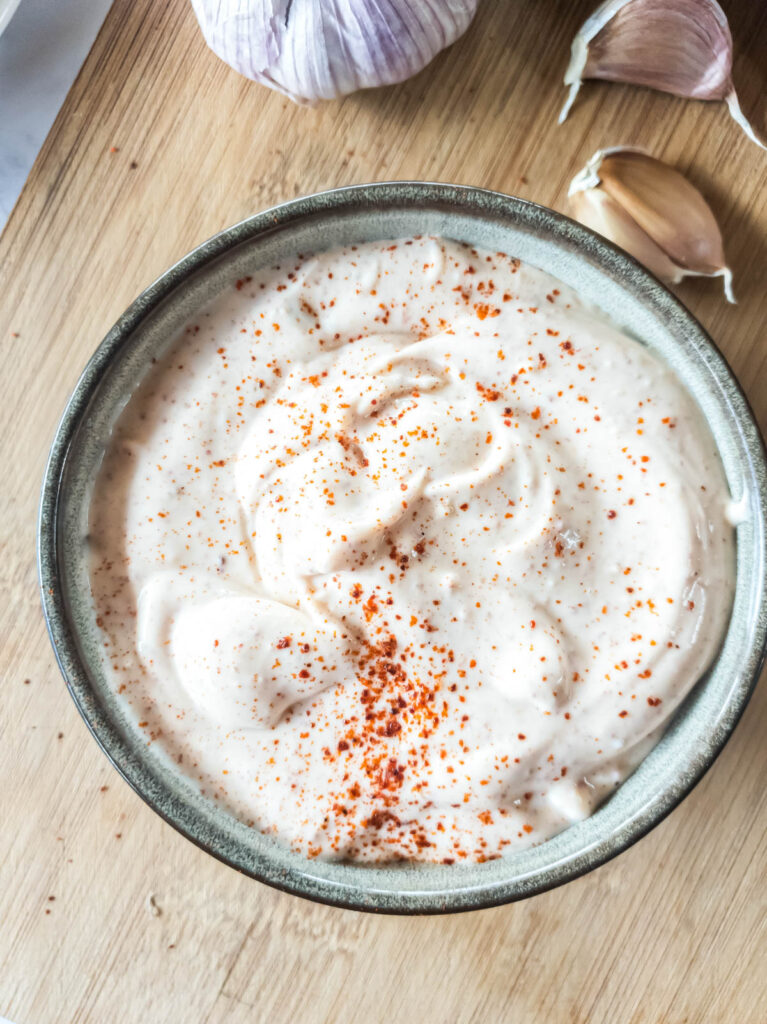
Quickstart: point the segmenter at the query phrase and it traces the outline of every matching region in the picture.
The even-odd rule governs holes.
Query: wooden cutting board
[[[280,200],[331,186],[392,178],[440,179],[502,189],[564,210],[567,183],[596,148],[617,143],[641,145],[687,172],[708,196],[723,228],[740,304],[727,307],[718,282],[695,281],[678,292],[717,340],[742,382],[763,425],[767,422],[764,325],[767,314],[767,155],[741,134],[721,105],[688,103],[645,90],[590,83],[563,128],[556,125],[571,37],[592,4],[554,0],[486,0],[468,34],[413,81],[311,109],[299,107],[231,72],[204,46],[187,0],[117,0],[40,155],[0,243],[1,400],[0,579],[0,1012],[18,1024],[58,1022],[308,1022],[417,1020],[428,1022],[637,1022],[762,1024],[767,1018],[766,867],[767,687],[759,689],[728,747],[696,791],[653,833],[617,860],[559,890],[505,908],[444,918],[381,918],[309,904],[240,876],[201,852],[162,822],[109,767],[68,697],[45,635],[37,595],[34,544],[36,505],[45,457],[58,416],[84,363],[114,320],[143,287],[190,248],[223,227]],[[729,0],[737,53],[735,73],[744,106],[763,130],[767,7]]]

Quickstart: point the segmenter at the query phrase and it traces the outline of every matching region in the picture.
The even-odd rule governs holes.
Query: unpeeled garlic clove
[[[686,98],[726,102],[734,119],[754,142],[765,148],[741,110],[731,77],[733,44],[727,18],[716,0],[607,0],[585,22],[572,43],[571,59],[563,81],[571,89],[559,118],[561,124],[566,118],[584,79],[601,79],[645,86]]]
[[[710,208],[703,196],[680,172],[641,150],[628,147],[617,147],[597,152],[571,183],[568,195],[571,208],[576,219],[621,246],[658,276],[674,284],[689,276],[723,277],[727,301],[734,302],[731,271],[726,265],[721,232]]]

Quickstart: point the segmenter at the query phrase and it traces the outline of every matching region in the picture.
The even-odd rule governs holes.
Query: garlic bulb
[[[360,89],[395,83],[414,75],[466,31],[475,13],[479,0],[339,0],[191,0],[206,41],[213,51],[236,71],[283,93],[300,104],[336,98]]]
[[[628,147],[617,147],[598,151],[571,183],[568,196],[575,218],[622,247],[658,276],[672,283],[677,283],[687,276],[723,277],[726,298],[734,303],[731,270],[726,266],[721,234],[713,213],[701,193],[678,171],[641,150]]]
[[[570,63],[563,82],[571,88],[559,120],[560,124],[565,120],[578,93],[583,79],[602,79],[645,86],[686,98],[716,101],[725,100],[733,117],[753,141],[764,147],[741,110],[731,77],[733,44],[727,18],[716,0],[607,0],[585,22],[573,41]]]

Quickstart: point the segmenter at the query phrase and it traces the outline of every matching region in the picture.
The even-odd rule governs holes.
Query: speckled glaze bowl
[[[203,849],[262,882],[308,898],[354,909],[411,914],[469,910],[501,904],[548,890],[602,864],[642,837],[680,802],[710,766],[732,732],[751,694],[763,657],[767,619],[765,580],[765,510],[767,506],[767,471],[763,444],[746,400],[722,356],[690,313],[640,265],[598,236],[553,211],[503,194],[452,185],[403,182],[354,186],[298,199],[257,215],[218,234],[185,257],[147,289],[114,325],[85,368],[58,426],[43,484],[39,526],[39,567],[43,606],[54,650],[72,696],[98,743],[127,782],[167,821]],[[416,234],[443,235],[523,258],[573,287],[667,360],[699,403],[715,437],[734,499],[743,505],[744,519],[737,529],[737,584],[731,621],[717,661],[680,709],[664,737],[637,770],[596,813],[540,846],[480,865],[404,865],[373,867],[309,860],[248,827],[199,794],[160,752],[148,747],[110,689],[102,671],[87,570],[86,533],[90,489],[113,423],[152,359],[199,308],[231,281],[287,256],[344,244]]]

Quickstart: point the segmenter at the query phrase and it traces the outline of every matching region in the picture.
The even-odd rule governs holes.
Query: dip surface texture
[[[208,795],[254,826],[311,855],[374,860],[481,861],[546,839],[590,812],[635,767],[714,656],[729,614],[734,576],[734,538],[727,515],[729,496],[714,443],[696,406],[670,369],[549,276],[509,258],[437,238],[356,246],[286,263],[239,282],[201,313],[150,372],[120,416],[96,482],[91,507],[92,585],[107,674],[141,729]]]

